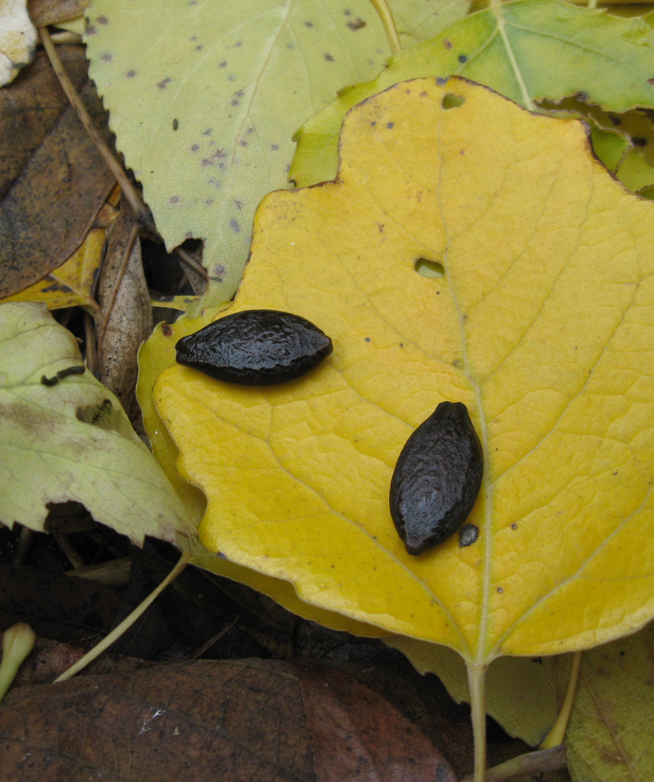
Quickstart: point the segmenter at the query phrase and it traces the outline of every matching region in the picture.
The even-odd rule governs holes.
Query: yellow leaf
[[[250,263],[231,312],[260,307],[284,309],[309,318],[333,338],[334,354],[307,378],[278,387],[244,388],[225,385],[179,365],[162,372],[153,388],[158,411],[179,449],[181,474],[204,491],[209,504],[198,532],[204,545],[237,564],[292,582],[301,600],[392,632],[448,645],[477,666],[503,654],[536,655],[592,646],[638,628],[654,614],[652,514],[654,367],[654,212],[651,204],[625,192],[591,154],[584,125],[531,114],[485,88],[455,78],[444,85],[426,79],[402,83],[362,103],[348,115],[341,139],[341,167],[338,181],[267,197],[258,210]],[[466,403],[486,453],[484,483],[469,522],[480,527],[477,542],[461,549],[456,537],[420,557],[410,557],[397,537],[388,511],[388,489],[395,461],[409,434],[445,399]],[[415,272],[421,258],[445,274],[430,279]]]

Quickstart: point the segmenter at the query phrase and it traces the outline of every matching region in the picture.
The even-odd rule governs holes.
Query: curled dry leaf
[[[108,231],[106,253],[99,280],[97,298],[102,309],[98,319],[98,357],[101,382],[114,392],[128,412],[133,401],[137,374],[137,356],[140,345],[151,333],[153,324],[151,303],[142,264],[138,226],[127,203],[123,202],[120,215]]]

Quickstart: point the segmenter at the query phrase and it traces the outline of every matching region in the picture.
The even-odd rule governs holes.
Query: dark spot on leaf
[[[448,39],[444,39],[443,44],[445,48],[450,49],[452,48],[452,44]]]
[[[387,122],[386,126],[388,130],[389,129],[393,129],[394,127],[394,122]]]
[[[202,135],[209,136],[212,134],[213,128],[206,128],[202,133]]]
[[[649,85],[654,85],[654,77],[647,79]]]
[[[190,148],[192,152],[195,152],[199,150],[200,149],[200,145],[196,143],[193,143]]]
[[[173,119],[172,126],[173,131],[177,131],[179,126],[179,123],[177,118]]]
[[[222,183],[221,181],[214,178],[210,178],[208,181],[209,184],[217,188],[217,189],[221,187]]]
[[[169,324],[163,324],[162,327],[162,334],[167,337],[169,337],[173,334],[173,330]]]
[[[231,100],[230,103],[232,106],[236,106],[240,105],[240,101],[237,99],[235,98]]]
[[[376,121],[371,121],[370,124],[372,127],[376,126]]]
[[[648,143],[646,138],[642,137],[632,137],[632,142],[634,146],[641,147],[645,147]]]
[[[171,80],[168,76],[161,81],[157,83],[157,87],[160,89],[165,89],[171,81]]]
[[[369,343],[371,342],[371,338],[369,337],[365,337],[365,341]]]
[[[197,40],[197,35],[194,35],[189,38],[190,41],[194,41]]]
[[[399,347],[402,348],[404,348],[404,343],[399,343]]]
[[[271,144],[270,147],[271,150],[275,151],[279,149],[279,145],[275,144]]]
[[[209,206],[213,204],[213,199],[211,198],[206,198],[204,204],[205,202],[205,205]]]
[[[247,133],[250,134],[252,134],[255,130],[255,128],[254,127],[250,127],[247,129]]]
[[[111,62],[113,58],[113,55],[105,52],[100,55],[100,59],[105,62]]]
[[[228,76],[228,80],[230,81],[234,81],[235,79],[235,75],[233,74],[229,74]]]
[[[220,62],[218,66],[220,68],[225,68],[227,65],[228,64],[227,61],[224,60]]]
[[[458,56],[458,59],[460,63],[465,63],[468,61],[468,57],[465,55],[462,54]]]
[[[240,211],[241,210],[243,206],[243,202],[237,199],[234,199],[234,203],[237,207]]]
[[[238,143],[239,143],[239,145],[243,147],[247,147],[248,146],[248,142],[244,139],[240,139]]]
[[[308,21],[304,23],[305,27],[310,28],[314,27],[313,26],[313,23],[309,21]]]
[[[94,25],[90,25],[86,27],[85,32],[87,36],[97,35],[97,29]]]
[[[126,75],[127,78],[131,78],[135,77],[137,72],[135,70],[131,70],[127,72]]]
[[[235,233],[240,233],[241,229],[240,225],[236,219],[231,217],[230,222],[230,226]]]
[[[518,528],[518,524],[515,522],[511,524],[511,529],[516,530]]]
[[[334,57],[330,54],[329,53],[325,53],[324,55],[324,59],[329,62],[333,62],[334,61]]]
[[[617,127],[621,125],[622,121],[620,117],[614,115],[610,115],[611,122]]]
[[[242,41],[238,41],[235,43],[235,47],[240,48],[242,46],[243,42]]]
[[[347,16],[351,15],[351,11],[348,9],[344,9],[343,13]]]
[[[200,51],[204,48],[203,47],[202,45],[198,45],[195,47],[195,51]]]
[[[436,77],[436,82],[438,86],[442,86],[445,85],[448,80],[446,77]]]
[[[503,592],[503,587],[499,586],[501,587],[497,587],[497,590],[496,590],[498,594],[502,594]]]
[[[347,27],[352,31],[356,31],[366,26],[366,22],[361,19],[362,18],[357,18],[356,21],[351,21],[347,23]]]
[[[179,196],[172,196],[169,200],[169,201],[171,204],[175,204],[180,202],[180,200]]]
[[[109,24],[109,20],[106,16],[102,15],[97,18],[97,22],[102,25],[107,25]]]

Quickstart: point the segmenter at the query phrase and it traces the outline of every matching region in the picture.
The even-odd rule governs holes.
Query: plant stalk
[[[572,663],[567,690],[564,700],[555,723],[549,734],[540,745],[540,749],[549,749],[558,745],[562,744],[566,730],[576,693],[582,654],[581,650],[573,653]]]
[[[402,47],[393,17],[392,12],[386,0],[369,0],[377,13],[380,19],[389,42],[392,54],[395,54],[402,50]]]
[[[468,664],[468,678],[470,694],[471,718],[473,730],[475,767],[474,772],[474,782],[485,782],[486,762],[486,719],[485,696],[485,676],[488,665],[482,664]]]

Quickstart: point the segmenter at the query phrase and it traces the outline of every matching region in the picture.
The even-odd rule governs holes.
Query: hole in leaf
[[[417,272],[423,276],[429,278],[439,278],[444,276],[444,269],[441,263],[429,260],[425,258],[418,258],[415,263],[414,267]]]
[[[446,110],[454,108],[459,107],[465,103],[465,99],[461,96],[450,93],[448,93],[443,97],[442,104],[442,108]]]

